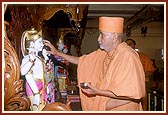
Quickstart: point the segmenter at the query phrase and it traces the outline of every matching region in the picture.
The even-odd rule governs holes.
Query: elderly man
[[[123,41],[123,29],[124,19],[120,17],[99,17],[99,28],[100,34],[98,38],[98,41],[100,48],[93,52],[87,55],[84,55],[80,57],[76,57],[62,53],[57,51],[52,44],[48,41],[44,41],[44,44],[50,47],[52,50],[47,52],[54,55],[58,55],[75,64],[78,64],[78,84],[85,82],[85,87],[80,87],[80,94],[82,109],[84,111],[138,111],[142,110],[141,102],[141,98],[145,96],[145,77],[142,65],[139,58],[138,54]]]

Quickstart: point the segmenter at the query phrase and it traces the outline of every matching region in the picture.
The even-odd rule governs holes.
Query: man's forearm
[[[71,63],[76,64],[78,64],[79,58],[79,57],[72,56],[61,52],[57,52],[57,56],[58,54],[60,56]]]
[[[123,100],[117,97],[112,91],[104,90],[99,90],[101,91],[97,94],[101,96],[109,97],[109,100],[106,105],[106,110],[112,109],[119,106],[124,105],[130,102],[130,100]]]
[[[112,99],[113,98],[109,99],[109,100],[106,104],[106,110],[109,110],[115,108],[119,106],[124,105],[128,103],[130,103],[130,101],[126,100]]]

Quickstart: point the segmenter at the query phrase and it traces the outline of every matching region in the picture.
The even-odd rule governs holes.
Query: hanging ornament
[[[141,28],[141,36],[142,34],[144,38],[145,37],[147,33],[147,26],[145,25],[144,24]]]

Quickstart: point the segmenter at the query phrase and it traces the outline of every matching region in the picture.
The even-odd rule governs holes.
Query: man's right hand
[[[50,49],[50,51],[46,51],[47,53],[55,55],[58,55],[58,51],[57,50],[50,42],[51,41],[45,40],[43,40],[43,44],[49,47]]]

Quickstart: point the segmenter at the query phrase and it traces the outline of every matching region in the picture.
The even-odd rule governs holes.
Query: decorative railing
[[[162,92],[156,89],[152,88],[148,90],[147,93],[148,98],[147,99],[148,103],[147,101],[148,111],[164,111],[164,92]]]

